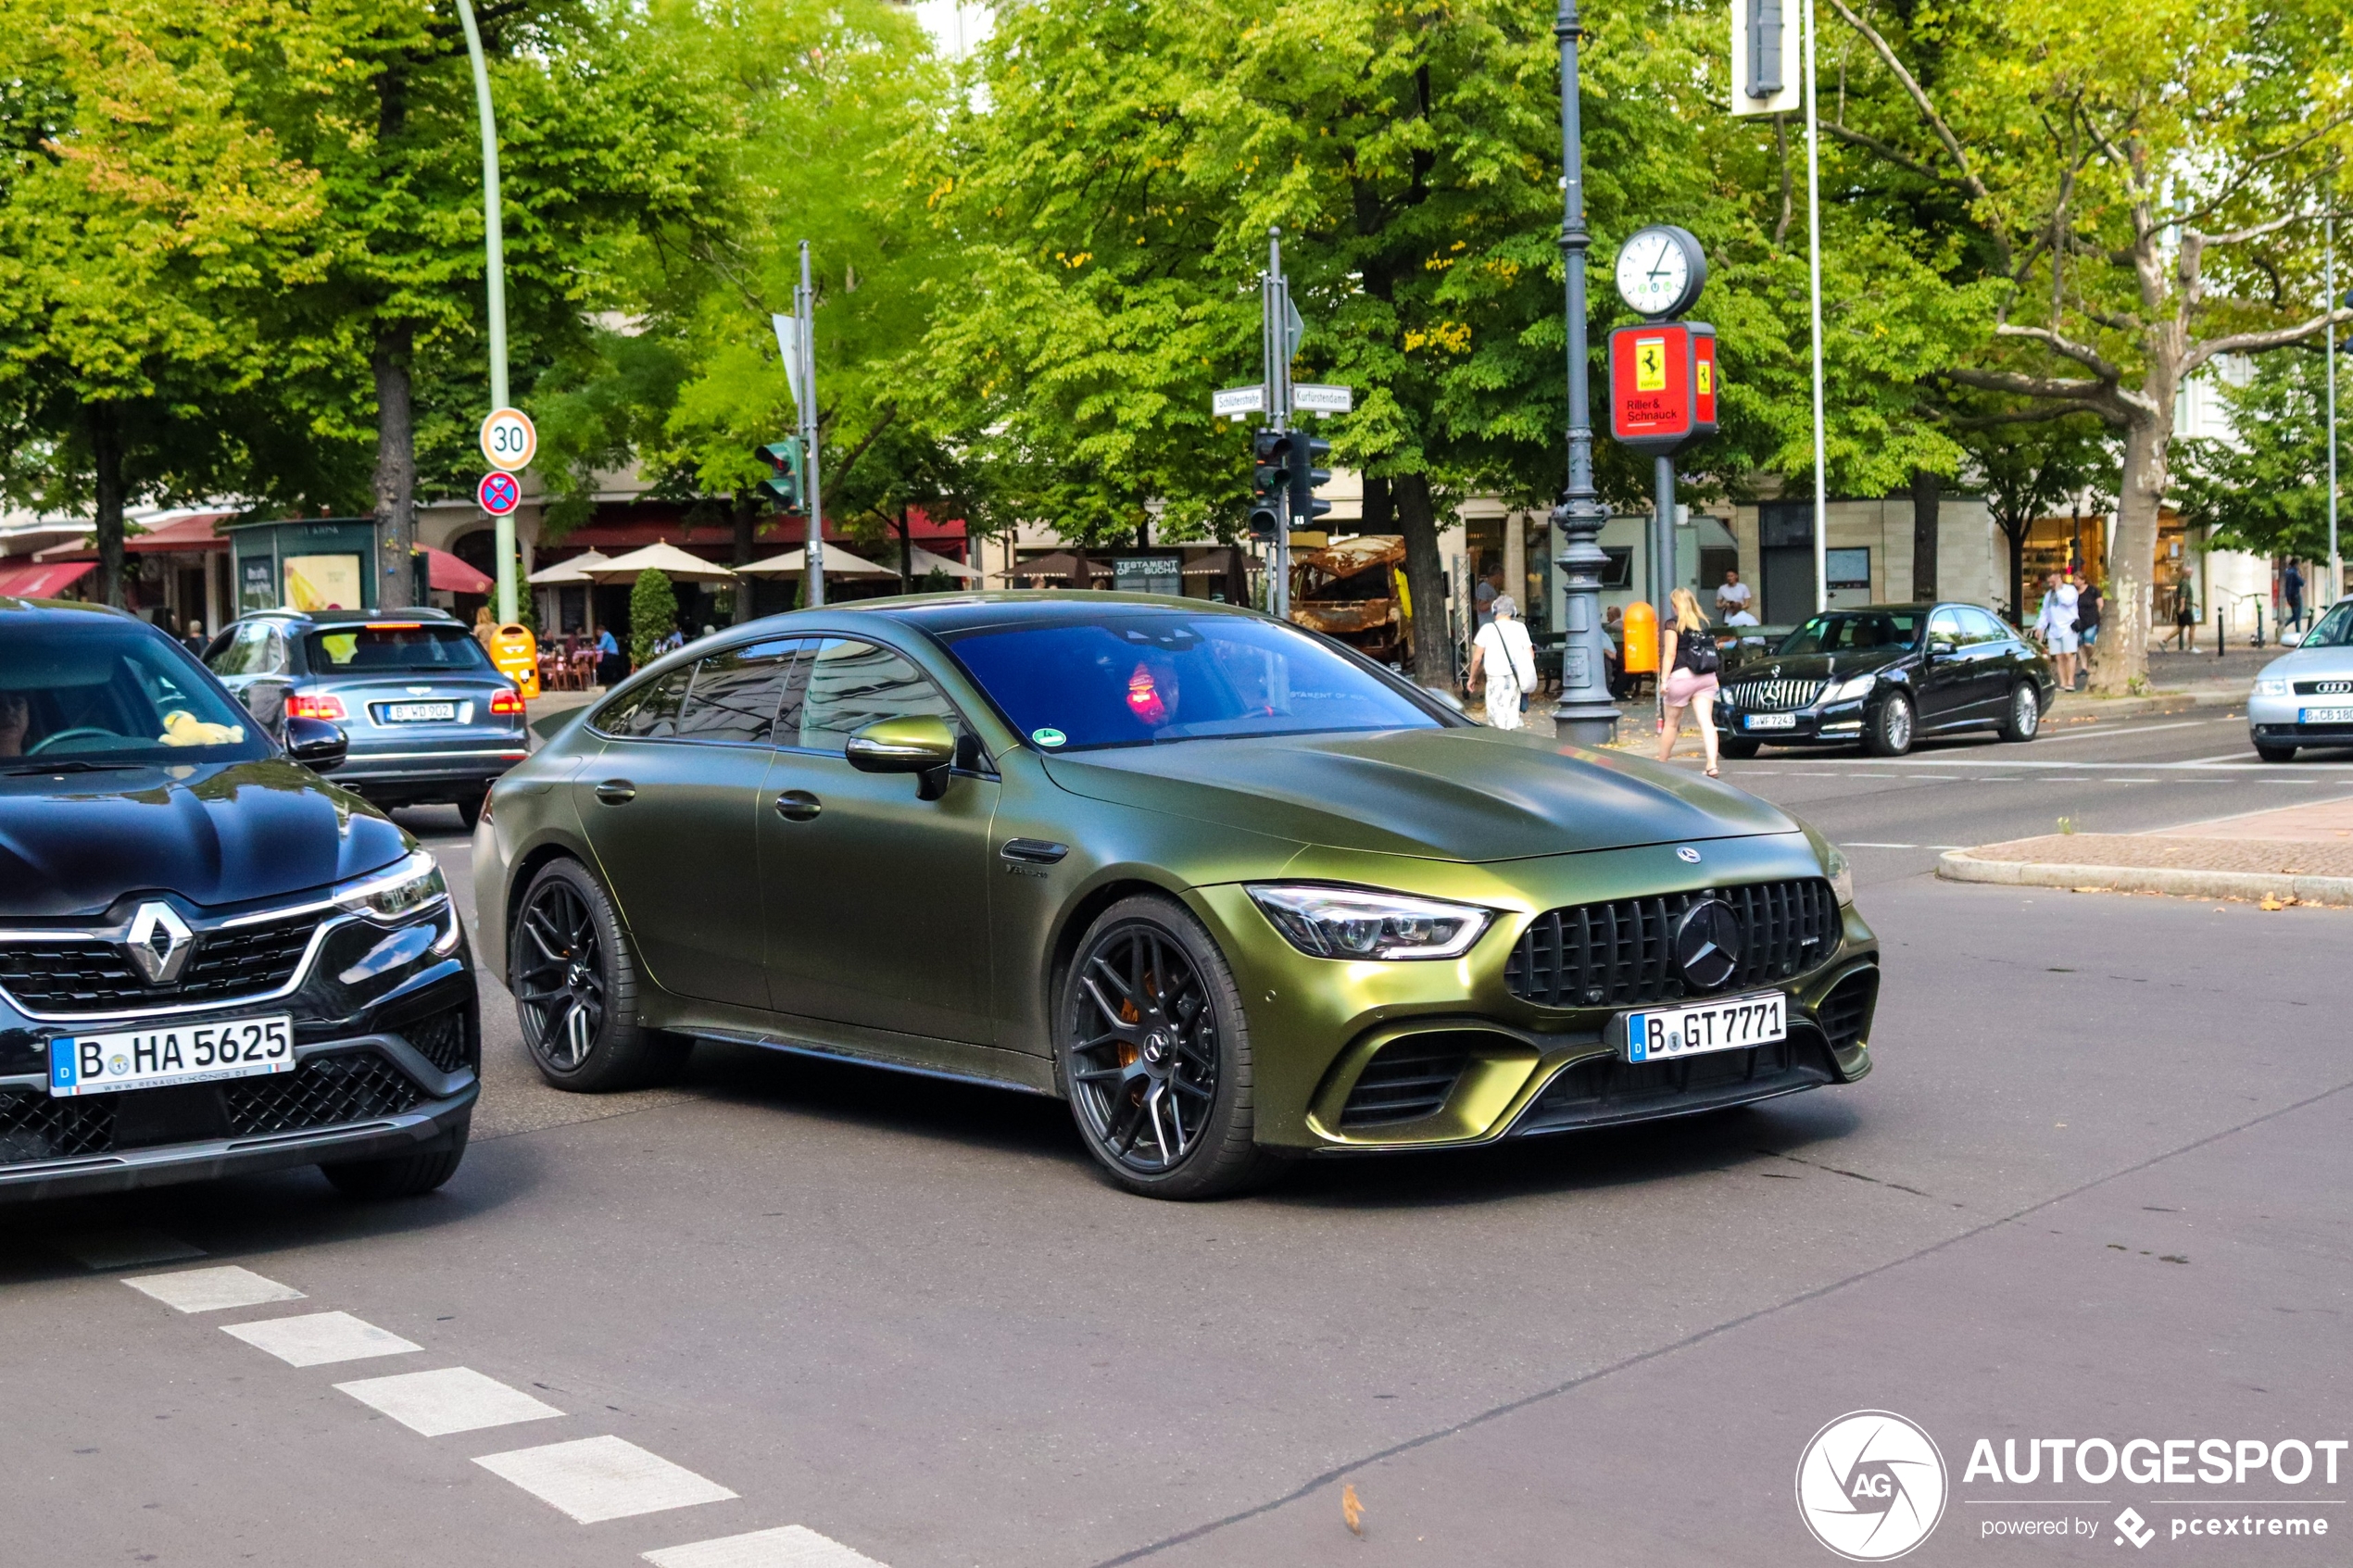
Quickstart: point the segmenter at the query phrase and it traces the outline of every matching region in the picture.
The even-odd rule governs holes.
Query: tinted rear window
[[[422,673],[459,671],[483,672],[493,669],[479,643],[460,627],[426,624],[369,624],[310,632],[306,643],[308,666],[312,674]]]

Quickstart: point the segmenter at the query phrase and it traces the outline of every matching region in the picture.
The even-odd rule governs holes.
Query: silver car
[[[2295,647],[2266,665],[2255,682],[2246,705],[2251,744],[2264,761],[2287,762],[2300,746],[2353,746],[2353,596],[2334,604]]]

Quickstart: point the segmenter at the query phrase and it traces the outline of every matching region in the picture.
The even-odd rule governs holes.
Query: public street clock
[[[1677,225],[1654,225],[1639,231],[1622,245],[1616,262],[1616,284],[1624,303],[1646,318],[1666,319],[1680,315],[1695,302],[1705,284],[1706,271],[1704,253],[1695,236]]]

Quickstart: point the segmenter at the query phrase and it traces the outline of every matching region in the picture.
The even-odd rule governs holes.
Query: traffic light
[[[1253,431],[1253,493],[1248,525],[1253,537],[1274,539],[1281,528],[1281,501],[1290,483],[1288,469],[1293,438],[1290,433],[1262,427]]]
[[[1316,497],[1315,492],[1332,479],[1328,469],[1319,466],[1328,457],[1330,442],[1295,432],[1289,436],[1291,446],[1289,473],[1290,527],[1312,526],[1315,519],[1332,510],[1331,503]]]
[[[759,482],[758,488],[771,496],[784,509],[796,509],[800,506],[802,491],[800,445],[797,440],[768,444],[755,448],[754,456],[772,467],[771,476]]]

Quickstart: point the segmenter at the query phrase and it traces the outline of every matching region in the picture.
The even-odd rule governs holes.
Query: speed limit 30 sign
[[[527,468],[535,454],[536,435],[532,420],[519,409],[510,407],[494,410],[484,420],[480,431],[480,446],[489,465],[497,470],[512,472]]]

